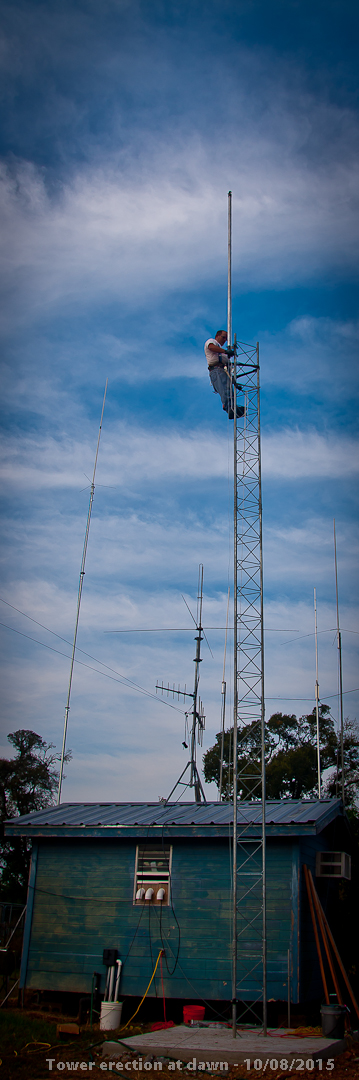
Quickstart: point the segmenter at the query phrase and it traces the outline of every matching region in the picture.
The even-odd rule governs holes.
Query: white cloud
[[[273,435],[266,435],[263,440],[263,468],[264,476],[270,479],[289,479],[293,480],[322,478],[335,479],[358,475],[359,466],[358,440],[338,435],[321,435],[317,432],[297,429],[293,431],[283,431]]]
[[[283,330],[272,334],[265,328],[258,330],[261,348],[261,380],[263,388],[276,384],[279,393],[289,386],[299,395],[308,399],[319,396],[325,402],[330,401],[341,407],[344,401],[356,392],[358,380],[357,362],[359,329],[358,321],[352,320],[343,321],[328,317],[316,317],[309,314],[293,319]]]
[[[3,271],[8,281],[18,284],[22,280],[27,300],[24,317],[29,318],[29,302],[35,313],[61,305],[89,304],[92,298],[111,297],[138,306],[139,297],[193,285],[200,275],[202,283],[217,280],[225,271],[226,192],[228,185],[228,131],[221,138],[214,161],[212,145],[203,134],[175,135],[164,132],[155,144],[150,137],[143,144],[140,169],[137,155],[115,162],[104,155],[103,167],[85,165],[64,182],[59,193],[48,195],[42,174],[30,163],[20,163],[16,174],[1,168],[1,215],[3,223]],[[239,117],[240,150],[233,130],[230,179],[234,194],[234,271],[247,286],[306,281],[315,271],[352,265],[357,256],[357,231],[354,214],[358,175],[351,157],[349,135],[340,159],[332,158],[329,169],[298,154],[292,130],[301,119],[289,114],[279,128],[274,120],[267,134],[258,128],[249,134],[243,117]]]
[[[172,478],[185,481],[227,479],[229,470],[229,446],[227,437],[205,430],[156,432],[118,423],[104,434],[100,454],[97,482],[113,488],[140,488],[149,482],[157,485]],[[2,479],[5,486],[29,490],[83,489],[86,485],[86,475],[92,477],[94,448],[88,441],[76,442],[66,436],[54,437],[26,436],[6,439],[3,451]],[[353,438],[328,433],[323,435],[314,430],[297,430],[283,430],[263,437],[263,474],[266,479],[288,479],[294,480],[322,478],[335,479],[354,476],[359,472],[358,442]]]

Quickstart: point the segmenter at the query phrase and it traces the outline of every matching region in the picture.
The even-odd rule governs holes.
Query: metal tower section
[[[237,1022],[246,1015],[247,1020],[257,1019],[260,1007],[263,1019],[263,1032],[267,1035],[266,992],[266,873],[265,830],[265,760],[262,523],[259,357],[259,345],[253,346],[232,339],[231,266],[232,238],[232,197],[229,191],[228,200],[228,343],[234,350],[231,372],[233,393],[234,429],[234,711],[233,734],[233,925],[232,948],[232,1016],[234,1037]],[[242,390],[244,394],[245,416],[236,421],[237,396]],[[260,837],[253,837],[253,819],[259,824]],[[248,800],[252,803],[253,809],[248,815]],[[244,401],[241,394],[239,405]]]

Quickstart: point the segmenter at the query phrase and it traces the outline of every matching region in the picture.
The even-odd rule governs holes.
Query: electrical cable
[[[171,978],[174,974],[177,966],[181,943],[181,932],[180,925],[178,920],[171,899],[171,911],[177,925],[178,931],[178,938],[177,951],[175,955],[170,945],[166,940],[166,944],[163,939],[162,922],[162,903],[160,910],[159,926],[160,938],[163,949],[167,972]],[[166,948],[169,947],[175,962],[172,971],[168,965]],[[156,916],[157,918],[157,911]]]
[[[141,905],[141,913],[132,939],[127,953],[125,958],[123,961],[123,966],[124,966],[129,956],[137,934],[142,918],[145,909],[145,905]]]
[[[220,1017],[224,1014],[221,1014],[205,999],[199,994],[197,989],[191,982],[187,976],[178,960],[176,966],[178,966],[184,978],[188,984],[194,992],[196,998],[204,1003],[216,1016]],[[168,947],[172,953],[174,955],[170,944],[168,944]],[[166,959],[166,950],[164,950],[165,954],[165,961]],[[226,1007],[230,1007],[229,1003]]]
[[[34,890],[36,887],[36,892],[41,894],[48,895],[61,899],[66,899],[66,900],[86,902],[94,904],[119,904],[119,901],[117,897],[111,898],[107,898],[83,896],[72,896],[42,888],[36,885],[29,885],[28,888]]]
[[[139,633],[153,633],[176,632],[192,632],[193,628],[173,627],[165,627],[163,628],[131,628],[107,631],[103,631],[104,634]],[[265,632],[275,632],[279,633],[288,632],[299,632],[292,628],[287,629],[283,628],[264,628]],[[227,626],[208,626],[206,627],[202,627],[202,630],[225,630]],[[228,627],[228,629],[233,630],[233,627]],[[346,631],[349,632],[356,633],[356,631]],[[327,632],[329,631],[321,631],[321,633]],[[20,610],[16,608],[14,610]],[[37,620],[31,620],[35,622]],[[37,624],[41,626],[43,624]],[[48,632],[53,633],[53,631]]]
[[[160,969],[161,983],[162,989],[163,1003],[164,1021],[166,1024],[166,1012],[165,995],[164,986],[163,975],[162,954],[161,952],[160,961]]]
[[[145,904],[141,904],[140,909],[141,913],[132,939],[125,958],[123,961],[123,967],[127,961],[128,957],[129,956],[137,934],[142,918],[145,908]],[[149,825],[146,833],[144,842],[147,842],[149,833],[151,826]],[[135,882],[135,887],[137,887],[137,856],[136,858],[136,867],[135,871],[136,875]]]
[[[192,632],[193,628],[173,627],[165,628],[128,628],[117,630],[104,631],[105,634],[120,633],[147,633],[180,632]],[[65,643],[71,646],[72,643],[23,611],[1,597],[0,601],[32,622],[45,630]],[[294,627],[287,630],[284,628],[265,628],[266,632],[296,632]],[[223,630],[227,627],[221,626],[209,626],[201,628],[205,630]],[[83,650],[76,646],[76,651],[81,652],[83,655],[88,656],[92,659],[96,659]],[[344,632],[359,633],[355,631],[342,631]],[[320,631],[321,634],[329,631]]]
[[[266,701],[274,701],[278,700],[287,701],[313,701],[313,694],[309,697],[294,697],[270,696],[265,695]],[[337,693],[329,695],[327,694],[323,694],[320,699],[320,703],[323,704],[325,699],[329,700],[333,698],[337,698]],[[354,688],[354,689],[343,691],[343,694],[348,694],[358,692],[359,688]]]
[[[315,636],[314,633],[308,633],[310,634],[302,635],[296,639],[291,639],[287,641],[280,643],[280,646],[284,646],[293,642],[297,642],[304,639]],[[337,628],[336,627],[332,628],[329,628],[325,630],[319,631],[316,633],[321,634],[331,633],[333,632],[337,633]],[[341,632],[346,632],[355,634],[359,634],[359,631],[341,629]]]
[[[164,944],[162,930],[162,912],[163,906],[161,902],[159,924],[160,934],[160,938],[162,946],[167,970],[169,975],[172,976],[176,969],[180,950],[181,940],[181,929],[173,906],[172,893],[172,875],[170,863],[170,857],[168,863],[169,889],[169,895],[171,910],[178,928],[178,941],[177,952],[173,969],[171,971],[168,965],[166,953],[166,949]],[[164,843],[165,824],[163,823],[161,833],[161,841],[163,852],[165,852]]]
[[[183,711],[171,704],[166,700],[155,695],[144,688],[128,679],[120,673],[116,672],[120,677],[116,678],[99,669],[85,663],[76,658],[74,662],[105,677],[122,685],[127,685],[128,688],[161,702],[168,707],[184,715]],[[0,625],[29,640],[40,645],[53,652],[70,660],[71,657],[44,643],[0,621]],[[96,663],[102,664],[103,667],[109,667],[96,658],[92,657]],[[115,669],[110,668],[109,670],[115,671]]]
[[[162,952],[162,948],[158,955],[156,963],[151,978],[144,995],[140,1002],[138,1007],[135,1012],[126,1024],[119,1030],[123,1031],[127,1028],[139,1011],[140,1008],[147,995],[148,991],[155,976],[157,968],[160,958]]]
[[[153,967],[152,941],[151,936],[151,903],[148,904],[149,927],[148,925],[149,941],[150,950],[151,966]],[[158,997],[157,990],[156,979],[154,976],[154,981],[155,995],[156,999]]]
[[[132,682],[124,676],[117,672],[120,677],[116,678],[99,669],[85,663],[75,658],[76,663],[121,685],[127,684],[128,688],[134,690],[159,702],[185,716],[184,712],[163,698],[153,694],[138,684]],[[44,643],[0,621],[0,625],[25,638],[55,653],[68,659],[71,659],[71,657]],[[273,700],[294,701],[298,700],[307,701],[312,701],[312,696],[307,698],[297,697],[266,696],[267,701]],[[355,689],[343,691],[343,694],[347,694],[357,692],[359,688],[353,688]],[[330,698],[337,697],[337,694],[332,695],[323,694],[322,697]],[[102,664],[97,658],[93,658],[97,663]],[[333,631],[322,631],[321,633],[328,632]],[[305,635],[309,637],[313,635]],[[116,669],[109,669],[114,671]],[[104,664],[103,666],[109,666]]]

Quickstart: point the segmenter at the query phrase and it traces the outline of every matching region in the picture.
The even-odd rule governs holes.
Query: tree
[[[2,900],[16,902],[26,902],[26,897],[31,845],[27,839],[20,837],[9,840],[4,838],[4,822],[8,819],[47,807],[52,804],[59,777],[56,765],[59,760],[59,755],[54,753],[54,744],[48,744],[37,734],[28,730],[19,730],[6,737],[16,751],[16,756],[9,760],[4,758],[0,759],[0,893]],[[66,762],[71,759],[71,751],[65,757]]]
[[[266,774],[266,792],[268,798],[290,797],[294,799],[317,795],[316,713],[314,708],[311,713],[300,717],[278,713],[273,714],[266,725],[265,742]],[[243,798],[257,798],[259,791],[261,760],[260,727],[255,721],[240,730],[238,734],[238,795]],[[334,770],[325,786],[327,794],[340,794],[340,774],[338,767],[339,740],[328,705],[322,704],[319,708],[319,721],[321,764],[322,772],[329,769]],[[346,720],[344,745],[346,804],[354,806],[359,783],[359,734],[355,725]],[[203,760],[204,775],[207,782],[214,781],[219,787],[221,743],[221,732],[216,737],[216,743],[205,754]],[[232,797],[233,781],[231,762],[231,752],[233,728],[225,733],[222,778],[222,796],[224,800]]]
[[[344,776],[345,804],[350,818],[354,817],[358,821],[359,768],[359,726],[356,720],[351,721],[347,718],[344,721],[343,742]],[[341,760],[340,739],[338,739],[337,748],[337,757],[335,773],[330,778],[326,786],[328,794],[333,795],[340,795],[341,791]]]

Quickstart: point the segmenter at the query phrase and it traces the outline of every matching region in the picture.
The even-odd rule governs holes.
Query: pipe
[[[343,1005],[343,1002],[339,985],[336,975],[329,947],[328,940],[324,923],[322,910],[320,905],[318,896],[315,889],[310,869],[308,875],[315,908],[320,928],[323,942],[330,970],[339,1005]]]
[[[316,895],[328,936],[330,941],[345,983],[349,993],[357,1015],[359,1020],[359,1007],[354,995],[353,991],[336,945],[328,923],[327,919],[315,890],[314,883],[312,882],[313,886],[313,890]],[[311,877],[310,870],[309,872]]]
[[[320,968],[326,1004],[330,1004],[329,996],[326,979],[320,945],[312,897],[307,866],[303,866],[308,897],[314,933]]]
[[[112,1003],[113,997],[114,978],[115,974],[115,965],[114,965],[109,968],[109,989],[107,1001]]]
[[[114,997],[114,1001],[117,1002],[118,1000],[119,987],[121,974],[122,965],[122,961],[118,959],[116,962],[117,968]]]

